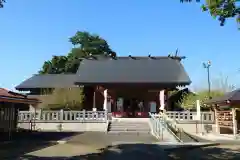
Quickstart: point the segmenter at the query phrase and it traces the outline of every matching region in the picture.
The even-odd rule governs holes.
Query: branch
[[[4,3],[6,3],[6,1],[4,0],[0,0],[0,8],[3,8],[4,7]]]
[[[240,6],[238,5],[240,1],[240,0],[205,0],[205,4],[201,6],[203,12],[207,12],[206,11],[210,13],[212,17],[217,18],[220,22],[220,26],[224,26],[226,21],[226,19],[231,18],[236,18],[236,21],[239,25],[240,23]],[[193,0],[192,0],[180,0],[181,3],[188,2],[186,3],[193,2]],[[200,2],[200,0],[195,0],[196,2]]]

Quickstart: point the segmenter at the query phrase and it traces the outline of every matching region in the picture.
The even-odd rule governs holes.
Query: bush
[[[47,106],[44,108],[53,109],[62,109],[77,110],[81,110],[83,107],[84,94],[83,93],[83,88],[75,87],[73,88],[57,88],[53,90],[52,94],[51,94],[44,98],[43,103],[44,106]]]

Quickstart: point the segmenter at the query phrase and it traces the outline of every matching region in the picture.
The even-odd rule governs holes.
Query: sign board
[[[152,101],[153,102],[149,102],[150,108],[150,112],[156,112],[156,102]]]
[[[118,111],[122,111],[123,105],[123,98],[118,98],[117,103],[117,109]]]

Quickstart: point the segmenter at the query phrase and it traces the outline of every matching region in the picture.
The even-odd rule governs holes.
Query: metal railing
[[[173,136],[178,142],[182,142],[182,141],[173,131],[170,127],[165,118],[163,115],[157,114],[149,113],[150,117],[150,121],[152,129],[153,134],[159,139],[164,140],[164,139],[166,135],[163,134],[168,132],[171,135],[169,136]],[[166,130],[167,130],[167,132],[163,132]]]
[[[176,120],[172,119],[169,118],[165,113],[161,113],[161,117],[162,117],[164,123],[170,132],[172,132],[172,134],[176,136],[179,141],[180,139],[180,142],[198,142],[198,140],[197,140],[187,133],[185,132],[183,128],[178,125],[177,124]]]
[[[29,111],[19,111],[18,116],[18,122],[29,122],[33,121],[38,122],[80,122],[84,123],[91,122],[107,122],[107,112],[105,111],[65,111],[61,110],[59,111],[39,111],[35,112]]]

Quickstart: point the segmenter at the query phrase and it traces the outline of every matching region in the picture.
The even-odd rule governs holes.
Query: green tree
[[[202,6],[202,10],[205,12],[209,12],[214,18],[218,18],[219,22],[220,20],[220,24],[222,27],[225,23],[226,19],[232,18],[236,18],[237,23],[239,23],[240,21],[240,9],[239,0],[205,0],[205,2]],[[180,0],[182,2],[193,2],[194,0]],[[200,0],[196,0],[194,1],[199,2],[200,2]]]
[[[4,4],[6,1],[4,0],[0,0],[0,8],[3,8]]]
[[[217,97],[224,95],[226,92],[230,92],[230,91],[234,90],[235,87],[229,83],[229,79],[228,76],[225,76],[221,74],[219,78],[213,81],[215,85],[211,90],[210,95],[210,97],[214,98]],[[183,95],[182,99],[178,102],[180,103],[179,105],[183,106],[185,108],[192,108],[196,106],[196,100],[200,100],[200,102],[202,102],[208,100],[209,96],[209,94],[208,90],[201,90],[195,94],[187,94]]]
[[[64,73],[65,71],[65,67],[66,63],[68,60],[66,56],[53,56],[51,60],[45,61],[43,65],[41,70],[38,72],[41,74],[47,74],[45,73],[52,74],[57,74]]]
[[[66,109],[75,110],[79,110],[83,108],[83,104],[84,98],[83,89],[78,87],[73,87],[75,88],[57,88],[51,93],[53,94],[46,95],[42,101],[42,105],[44,108],[53,109]]]
[[[186,109],[190,109],[195,107],[196,105],[196,101],[199,100],[200,100],[200,103],[205,101],[208,100],[209,96],[208,90],[204,90],[200,91],[195,94],[188,94],[184,95],[181,101],[180,100],[180,105]],[[210,92],[210,96],[213,98],[224,95],[225,92],[221,90],[213,90]]]
[[[46,74],[46,73],[50,74],[71,73],[76,73],[76,72],[81,61],[81,58],[85,58],[91,56],[105,56],[116,57],[116,52],[112,51],[106,40],[97,35],[91,34],[88,32],[82,32],[78,31],[75,35],[70,38],[69,40],[74,46],[69,53],[65,56],[53,56],[51,60],[45,61],[43,65],[41,70],[38,72],[41,74]]]

